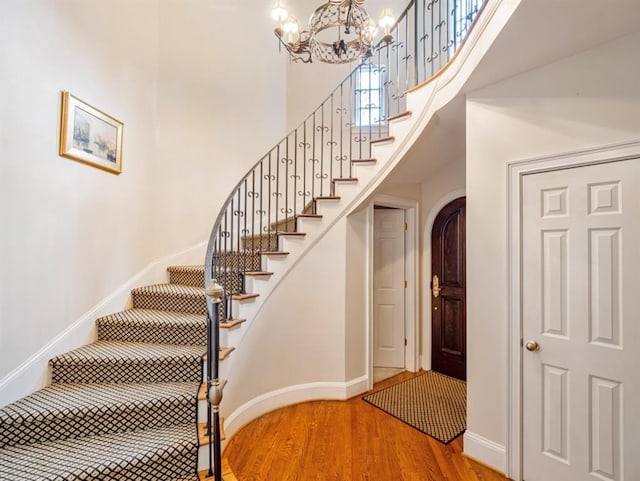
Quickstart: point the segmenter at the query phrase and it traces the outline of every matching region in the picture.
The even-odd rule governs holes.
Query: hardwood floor
[[[365,402],[358,396],[346,401],[317,401],[299,404],[271,412],[252,422],[239,431],[228,444],[224,456],[238,481],[424,481],[506,481],[504,476],[462,455],[462,435],[448,445],[444,445]],[[410,373],[404,373],[374,385],[376,390],[415,375]]]

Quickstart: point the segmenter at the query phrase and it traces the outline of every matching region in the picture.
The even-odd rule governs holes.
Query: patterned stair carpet
[[[397,418],[424,433],[446,444],[450,442],[466,430],[466,382],[431,371],[427,372],[421,375],[386,388],[363,397],[364,400]]]
[[[202,382],[206,335],[205,303],[203,268],[195,266],[170,267],[170,283],[144,287],[132,290],[134,308],[96,320],[98,337],[96,342],[55,357],[49,362],[53,384],[0,409],[0,480],[15,481],[42,480],[70,481],[113,480],[196,481],[198,446],[196,421],[197,417],[197,392]]]

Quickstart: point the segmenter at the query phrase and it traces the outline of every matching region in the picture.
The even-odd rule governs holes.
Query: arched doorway
[[[466,197],[459,197],[443,207],[436,217],[432,228],[431,245],[432,280],[431,285],[431,325],[432,335],[431,368],[435,371],[466,381],[466,225],[465,217]]]

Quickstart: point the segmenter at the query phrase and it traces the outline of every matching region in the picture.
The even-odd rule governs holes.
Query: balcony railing
[[[206,253],[205,280],[208,287],[214,278],[224,287],[224,295],[218,309],[209,308],[210,329],[208,383],[210,390],[219,384],[218,373],[219,320],[233,317],[231,298],[234,294],[245,294],[245,273],[260,270],[262,253],[277,250],[279,234],[295,231],[297,217],[315,215],[315,199],[334,195],[335,180],[352,178],[352,161],[371,159],[371,141],[385,137],[388,132],[388,119],[406,110],[406,91],[436,75],[451,59],[464,40],[484,0],[413,0],[402,13],[391,33],[393,39],[379,42],[368,57],[352,71],[308,117],[260,159],[232,190],[214,223]],[[209,423],[209,431],[213,441],[219,440],[218,423]],[[219,446],[214,451],[212,464],[220,467]]]

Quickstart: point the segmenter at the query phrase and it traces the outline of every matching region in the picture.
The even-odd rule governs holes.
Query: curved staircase
[[[198,467],[203,471],[207,465],[206,406],[203,387],[204,371],[203,356],[207,347],[203,267],[169,267],[170,283],[143,287],[132,290],[133,308],[100,318],[96,322],[98,337],[95,342],[50,359],[51,385],[0,409],[0,479],[9,481],[44,480],[159,480],[176,481],[197,480]],[[223,360],[232,350],[226,347],[219,356]]]
[[[237,346],[241,364],[222,368],[222,375],[233,376],[227,404],[223,403],[231,434],[252,417],[282,402],[280,385],[269,386],[259,374],[252,374],[260,384],[255,392],[238,394],[240,382],[254,379],[244,376],[250,361],[256,365],[268,351],[253,353],[241,344],[262,313],[267,302],[294,269],[350,213],[365,201],[402,159],[440,107],[460,93],[461,71],[471,50],[481,34],[476,34],[465,54],[453,56],[467,34],[483,0],[466,0],[464,11],[448,8],[453,0],[411,2],[395,26],[403,37],[378,45],[372,57],[353,71],[315,112],[264,156],[234,188],[213,225],[204,266],[169,266],[169,282],[132,289],[133,308],[98,319],[96,342],[50,359],[52,385],[0,409],[0,479],[15,481],[40,480],[97,480],[101,479],[182,481],[204,479],[210,472],[212,444],[210,410],[206,398],[210,387],[227,384],[219,378],[217,364],[207,373],[206,345],[219,346],[218,362],[227,358]],[[350,116],[364,90],[353,86],[360,68],[370,73],[385,71],[384,98],[386,111],[369,126],[356,125]],[[225,288],[216,323],[206,324],[211,308],[204,291],[214,278]],[[346,398],[346,382],[327,383],[335,388]],[[253,347],[262,342],[257,328],[252,339]],[[431,31],[409,33],[419,23]],[[502,1],[494,1],[489,14],[490,19]],[[310,381],[311,394],[316,395],[321,387]],[[222,460],[226,481],[234,479]]]

